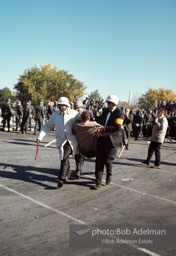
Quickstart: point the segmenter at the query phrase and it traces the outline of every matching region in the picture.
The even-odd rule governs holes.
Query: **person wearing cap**
[[[81,174],[84,162],[84,158],[82,154],[78,153],[76,155],[75,153],[75,158],[76,170],[76,174],[75,178],[78,179],[80,178],[80,174]],[[80,122],[81,118],[80,118],[82,113],[84,110],[84,106],[81,100],[77,99],[76,100],[74,103],[74,108],[79,114],[79,120],[78,118],[77,122]]]
[[[33,122],[34,116],[34,107],[32,105],[30,99],[27,103],[29,114],[28,126],[28,130],[31,131],[32,129]]]
[[[23,110],[23,115],[21,125],[21,133],[24,134],[24,132],[27,133],[29,125],[30,111],[30,104],[31,103],[27,102],[26,105]]]
[[[70,108],[70,106],[69,101],[67,97],[60,97],[57,102],[58,108],[58,110],[54,111],[50,118],[49,119],[44,125],[37,139],[38,143],[43,140],[44,137],[48,132],[53,130],[53,127],[55,127],[56,144],[57,144],[59,155],[59,160],[61,161],[59,174],[58,175],[58,180],[57,182],[58,188],[61,188],[69,175],[70,169],[69,155],[75,155],[76,151],[77,151],[78,143],[76,138],[76,134],[75,136],[72,131],[73,125],[76,121],[78,118],[79,113],[75,110]]]
[[[49,119],[53,112],[53,108],[52,103],[49,99],[46,110],[46,115],[47,121]]]
[[[45,116],[43,103],[42,101],[35,107],[34,112],[35,125],[34,130],[34,135],[36,135],[37,131],[37,127],[40,132],[43,125],[44,117]]]
[[[16,131],[18,131],[18,130],[21,126],[23,114],[23,108],[21,102],[22,101],[17,101],[16,110]]]
[[[141,162],[152,168],[159,169],[161,168],[161,147],[164,142],[165,137],[167,132],[168,126],[168,121],[166,115],[165,116],[166,111],[164,108],[160,108],[157,113],[152,130],[152,133],[150,143],[148,148],[147,159]],[[154,153],[155,153],[155,160],[154,165],[150,166],[150,162]]]
[[[81,174],[84,162],[84,158],[82,154],[78,153],[76,154],[75,155],[76,170],[76,174],[75,178],[78,179],[80,178],[80,174]],[[83,102],[79,99],[75,99],[77,100],[74,103],[74,109],[79,113],[79,117],[77,121],[77,122],[81,122],[82,121],[81,118],[81,114],[86,111],[87,113],[87,111],[84,106]],[[92,111],[89,111],[90,118],[91,122],[93,119],[92,115],[93,117]]]
[[[107,108],[104,108],[103,113],[98,117],[97,117],[96,121],[104,127],[102,127],[98,128],[97,153],[96,151],[96,155],[95,172],[96,183],[93,189],[97,190],[97,189],[101,188],[102,181],[103,175],[104,167],[106,167],[106,185],[110,184],[111,180],[112,172],[113,162],[116,157],[117,153],[117,150],[119,146],[122,142],[122,127],[124,118],[124,114],[122,110],[117,106],[119,101],[118,97],[115,95],[109,95],[106,100],[107,104]]]
[[[74,103],[74,109],[78,111],[79,113],[83,113],[82,112],[84,109],[84,105],[80,99],[76,99]]]
[[[12,115],[11,106],[11,100],[9,99],[7,99],[5,103],[2,103],[1,110],[3,121],[2,120],[3,126],[3,131],[5,131],[5,128],[7,122],[8,132],[10,132],[10,123]]]

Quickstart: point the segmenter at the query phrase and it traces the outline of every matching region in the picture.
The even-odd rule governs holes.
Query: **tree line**
[[[75,78],[74,75],[64,70],[60,70],[55,66],[53,67],[49,64],[38,67],[34,66],[25,70],[23,74],[19,76],[18,82],[14,86],[14,90],[13,94],[7,86],[0,90],[0,103],[4,102],[7,98],[11,98],[11,101],[20,100],[23,104],[30,100],[34,105],[41,101],[45,103],[49,100],[54,101],[58,98],[62,96],[68,97],[70,101],[73,101],[74,99],[83,97],[87,88],[84,83]],[[154,109],[160,101],[176,101],[176,94],[173,90],[169,89],[159,88],[157,89],[149,88],[141,97],[131,104],[131,107],[137,107],[147,109]],[[94,90],[96,91],[90,93],[89,98],[99,99],[102,98],[98,90]],[[129,107],[129,103],[125,102],[121,102],[122,107]]]

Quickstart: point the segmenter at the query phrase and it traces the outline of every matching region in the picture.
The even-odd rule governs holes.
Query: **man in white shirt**
[[[70,108],[70,104],[68,98],[64,97],[60,97],[57,102],[58,106],[58,110],[54,112],[51,116],[48,121],[43,127],[38,137],[37,141],[40,142],[48,132],[53,130],[53,127],[55,127],[56,137],[56,143],[58,148],[59,154],[59,160],[61,160],[60,170],[58,176],[58,188],[62,187],[64,182],[69,174],[70,170],[70,166],[69,157],[71,155],[75,155],[76,151],[77,151],[78,143],[76,137],[73,133],[72,131],[73,125],[79,117],[79,115],[77,111]]]

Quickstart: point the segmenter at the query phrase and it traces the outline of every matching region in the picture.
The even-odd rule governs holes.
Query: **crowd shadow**
[[[36,142],[34,140],[33,143],[29,142],[25,141],[27,142],[23,141],[2,141],[9,144],[19,145],[30,146],[36,146]]]
[[[131,163],[123,162],[119,161],[119,159],[119,158],[116,159],[118,159],[117,162],[115,159],[113,163],[115,165],[131,166],[132,167],[133,166],[138,167],[142,165],[141,161],[138,162],[140,163]],[[126,159],[128,158],[120,158],[120,159]]]
[[[162,145],[162,148],[168,150],[173,150],[171,151],[176,150],[176,148],[171,145],[164,145],[166,144]],[[175,145],[174,144],[174,146],[175,146]]]
[[[8,141],[4,140],[3,142],[16,145],[31,146],[36,146],[37,144],[36,140],[27,140],[17,139],[13,139],[13,141]],[[40,147],[46,147],[44,146],[48,144],[48,142],[41,142],[39,146]],[[45,148],[57,148],[55,147],[57,146],[53,145],[54,146],[50,145]]]
[[[42,187],[47,190],[51,190],[58,189],[57,186],[58,169],[54,169],[48,168],[29,166],[10,164],[4,163],[0,163],[0,177],[9,179],[22,181],[35,184]],[[74,179],[73,176],[74,171],[70,171],[70,176],[68,177],[68,181],[64,184],[67,185],[75,185],[87,187],[91,187],[93,183],[95,183],[93,178],[85,177],[84,175],[94,174],[92,173],[85,173],[87,172],[82,173],[80,179],[78,180]],[[53,183],[53,185],[49,185],[45,182]]]
[[[65,185],[73,185],[85,187],[91,188],[95,183],[94,179],[88,178],[81,176],[79,180],[72,180],[72,179],[66,182]]]
[[[30,142],[36,142],[36,140],[34,138],[33,140],[27,139],[14,139],[12,140],[18,141],[25,142],[23,141]]]
[[[165,165],[168,166],[166,165],[175,166],[176,168],[176,162],[174,163],[163,161],[161,161],[162,166],[163,165]]]
[[[168,166],[166,165],[175,166],[176,166],[176,163],[174,163],[163,161],[161,159],[161,164],[164,165]],[[142,166],[141,160],[142,161],[146,159],[144,159],[130,158],[125,158],[130,161],[134,161],[140,163],[141,163]],[[151,163],[154,163],[154,160],[152,160]],[[125,164],[127,163],[122,163]],[[130,165],[132,164],[127,164]]]
[[[5,178],[16,180],[20,180],[22,181],[31,183],[36,184],[45,188],[46,189],[56,189],[56,179],[58,174],[58,170],[57,169],[43,168],[31,166],[16,165],[14,164],[0,163],[0,177]],[[49,182],[54,183],[54,186],[46,184],[45,182]]]

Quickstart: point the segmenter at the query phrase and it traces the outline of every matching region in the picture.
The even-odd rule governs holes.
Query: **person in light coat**
[[[76,135],[74,135],[72,131],[73,125],[77,120],[79,116],[78,112],[75,110],[70,108],[70,106],[68,98],[64,97],[60,97],[57,102],[58,106],[58,110],[54,112],[53,113],[47,122],[43,127],[38,137],[37,142],[39,143],[44,137],[48,132],[53,130],[53,126],[55,129],[56,143],[58,148],[59,154],[59,160],[61,160],[60,170],[58,176],[58,188],[61,188],[66,180],[68,175],[69,175],[70,169],[69,155],[74,155],[77,153],[78,145]]]
[[[160,164],[161,158],[161,147],[164,141],[168,126],[168,122],[166,117],[165,114],[165,110],[164,108],[160,108],[155,119],[155,123],[153,126],[152,132],[151,141],[148,148],[148,152],[146,160],[142,161],[142,163],[147,165],[151,167],[152,168],[159,169],[161,168]],[[152,158],[154,152],[155,154],[155,161],[153,166],[150,166],[150,162]]]

